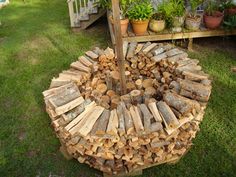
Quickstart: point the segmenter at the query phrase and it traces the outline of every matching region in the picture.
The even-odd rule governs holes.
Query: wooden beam
[[[113,17],[114,21],[114,26],[115,38],[116,44],[115,49],[116,47],[116,53],[118,61],[118,66],[120,74],[120,78],[121,92],[122,95],[126,94],[127,91],[126,86],[125,72],[124,61],[125,63],[123,52],[123,42],[121,32],[120,15],[119,0],[112,0]]]

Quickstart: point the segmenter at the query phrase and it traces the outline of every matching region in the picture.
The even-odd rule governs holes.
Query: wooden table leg
[[[193,38],[189,38],[188,45],[188,49],[189,51],[193,51]]]

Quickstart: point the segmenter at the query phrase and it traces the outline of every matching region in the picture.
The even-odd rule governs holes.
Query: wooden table
[[[180,39],[187,39],[189,40],[188,45],[188,50],[192,50],[193,39],[196,38],[210,37],[221,36],[225,36],[236,35],[236,29],[230,30],[220,29],[212,30],[201,27],[200,30],[196,31],[192,31],[184,30],[182,31],[184,32],[174,33],[170,30],[164,30],[163,32],[157,33],[153,32],[148,30],[144,35],[140,36],[135,35],[132,30],[132,29],[130,25],[127,34],[123,36],[123,41],[132,42],[138,42],[157,41],[173,40]],[[112,23],[111,25],[109,18],[108,20],[109,28],[113,45],[115,45],[116,44],[113,29]]]

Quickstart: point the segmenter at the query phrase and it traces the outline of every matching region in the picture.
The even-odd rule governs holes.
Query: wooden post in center
[[[112,5],[114,25],[115,43],[115,49],[117,57],[118,65],[120,76],[121,93],[122,95],[126,94],[127,90],[126,86],[125,69],[124,65],[125,61],[124,55],[123,52],[123,41],[121,31],[120,17],[120,13],[119,0],[112,0]]]

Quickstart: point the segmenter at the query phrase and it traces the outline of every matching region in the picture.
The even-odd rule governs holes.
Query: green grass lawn
[[[51,78],[56,75],[64,69],[68,68],[70,63],[87,50],[95,46],[106,47],[110,42],[109,34],[104,24],[99,23],[91,28],[87,31],[79,34],[72,34],[69,28],[69,19],[67,9],[67,5],[65,0],[25,0],[25,4],[22,0],[13,0],[10,5],[0,11],[0,18],[3,24],[0,28],[0,145],[0,177],[62,176],[71,177],[99,177],[101,173],[88,167],[89,166],[79,164],[76,160],[66,161],[58,150],[60,146],[59,142],[50,126],[50,120],[44,109],[44,102],[41,92],[48,88]],[[230,67],[236,64],[236,57],[235,53],[226,51],[222,49],[209,46],[203,47],[197,45],[196,52],[190,53],[192,57],[200,59],[202,65],[205,71],[211,75],[214,81],[212,94],[200,132],[194,141],[194,145],[188,154],[176,165],[162,165],[145,170],[143,176],[148,177],[200,176],[201,177],[213,176],[228,177],[236,176],[236,75],[230,71]],[[232,46],[235,51],[236,46]]]

